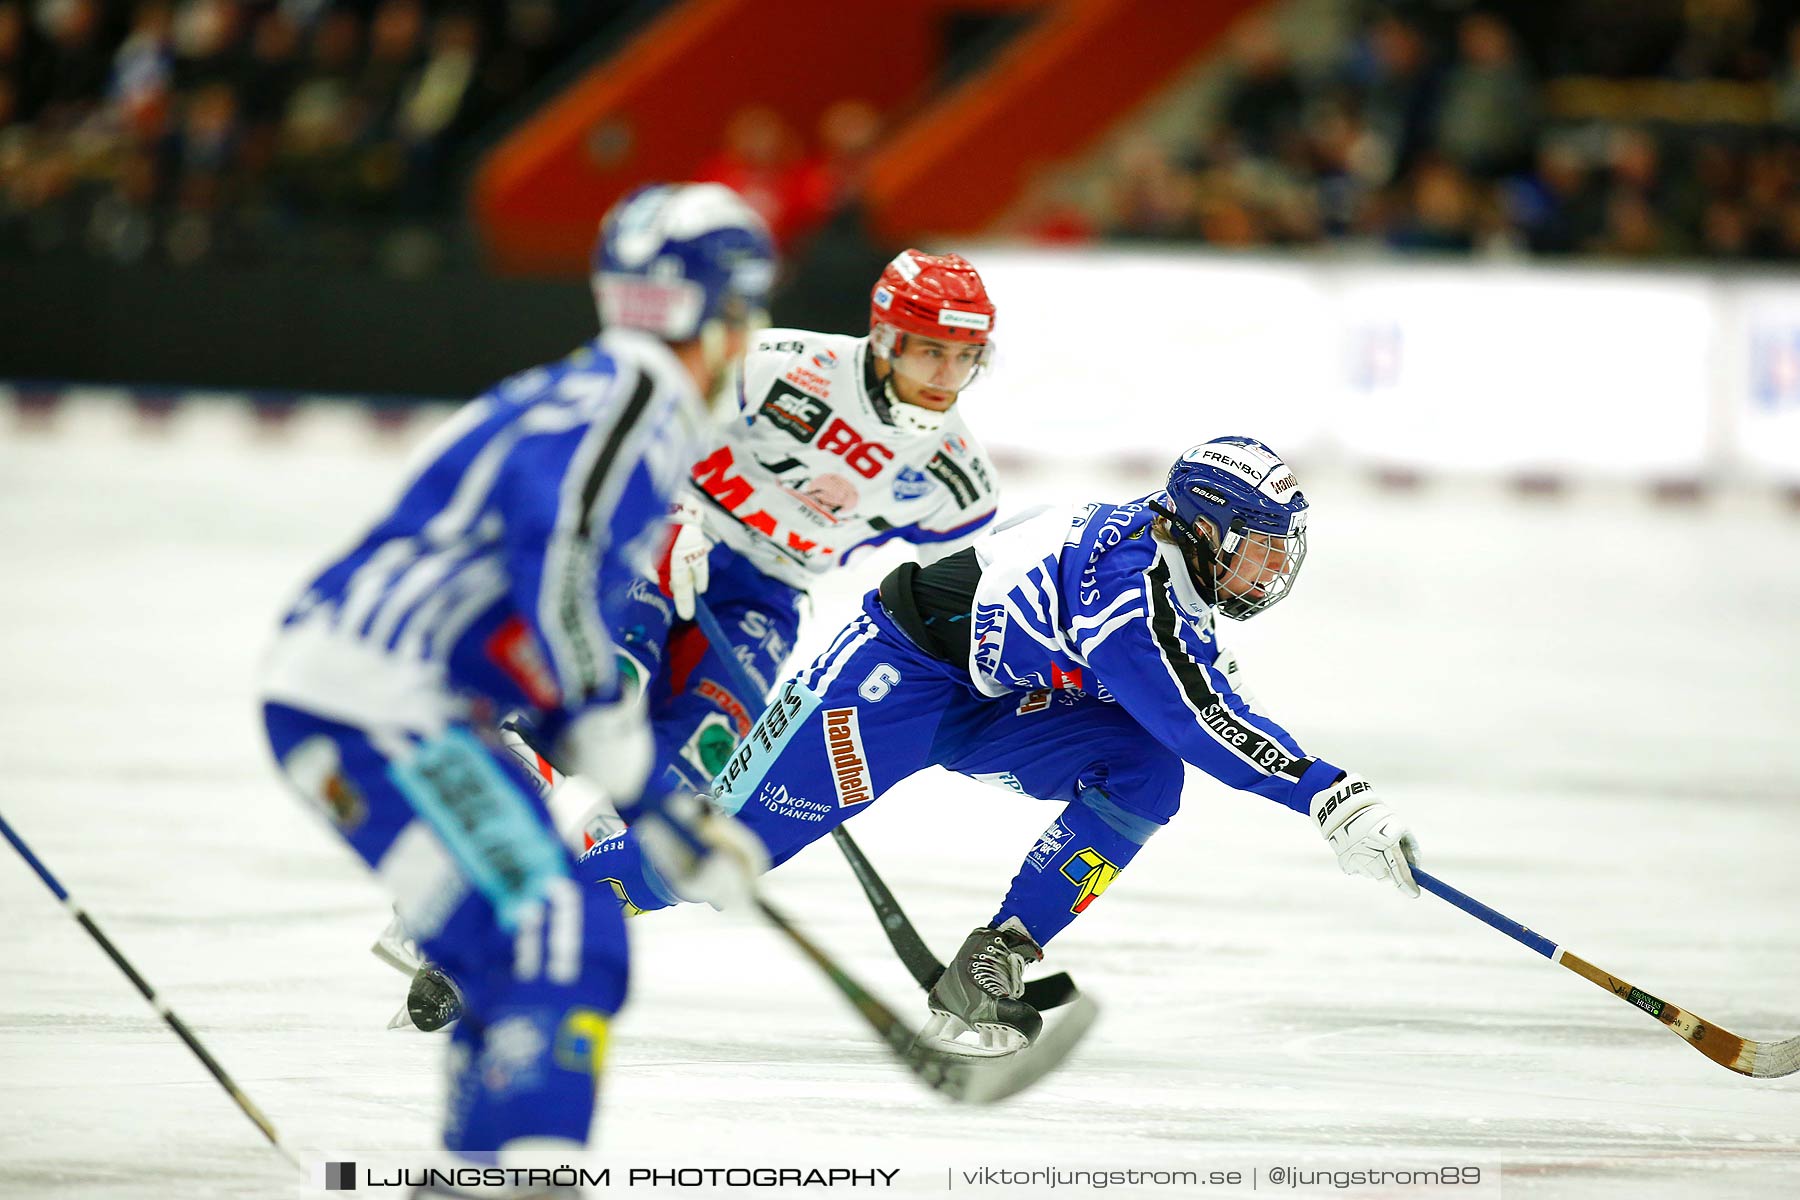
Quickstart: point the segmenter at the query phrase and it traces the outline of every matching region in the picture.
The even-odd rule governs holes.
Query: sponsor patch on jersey
[[[823,370],[834,369],[838,364],[839,360],[837,355],[827,347],[812,356],[812,363]]]
[[[1038,688],[1023,694],[1015,710],[1015,715],[1023,716],[1035,714],[1050,709],[1052,702],[1052,689]]]
[[[831,767],[833,782],[839,807],[848,807],[869,802],[875,797],[861,738],[857,710],[853,707],[827,709],[824,714],[823,735]]]
[[[969,778],[1020,794],[1025,794],[1023,786],[1014,773],[1009,771],[989,773],[971,773]]]
[[[1059,818],[1040,834],[1039,839],[1027,856],[1027,861],[1040,873],[1049,867],[1072,837],[1072,832]]]
[[[805,347],[803,342],[794,340],[783,340],[785,341],[761,342],[757,345],[757,350],[761,352],[790,353],[799,353],[804,351]]]
[[[713,780],[731,760],[740,739],[723,713],[707,713],[682,748],[681,755],[698,773],[700,780]]]
[[[971,654],[976,667],[991,678],[999,666],[1004,647],[1006,609],[1003,604],[977,605],[973,615],[972,641]]]
[[[940,308],[936,322],[943,326],[953,328],[963,328],[980,331],[988,331],[991,327],[991,318],[989,314],[965,311],[948,308]]]
[[[486,640],[483,649],[490,661],[517,686],[524,695],[539,708],[552,708],[561,701],[554,677],[534,635],[522,617],[515,615],[495,629]]]
[[[803,366],[796,366],[788,371],[783,377],[786,381],[794,384],[820,397],[828,397],[830,388],[830,381],[823,376]]]
[[[349,778],[340,772],[334,771],[325,780],[321,788],[321,799],[334,825],[341,831],[347,833],[353,832],[362,826],[367,816],[367,805],[361,792]]]
[[[963,469],[951,461],[943,452],[939,452],[928,462],[926,470],[950,490],[959,508],[966,508],[975,503],[979,496],[977,486]]]
[[[475,1067],[485,1088],[498,1095],[536,1086],[542,1078],[546,1053],[553,1043],[533,1015],[520,1014],[503,1018],[488,1026],[484,1034],[481,1053]]]
[[[773,781],[765,783],[758,796],[758,802],[771,812],[790,819],[811,822],[821,822],[834,811],[831,806],[796,796],[784,784]]]
[[[801,391],[785,381],[777,381],[759,409],[759,415],[764,417],[802,443],[810,443],[830,416],[833,409],[822,399]]]
[[[809,508],[835,523],[840,513],[855,509],[860,498],[858,489],[844,476],[833,473],[825,473],[803,481],[797,489],[789,489],[790,493]]]
[[[729,691],[715,680],[703,677],[695,689],[696,693],[727,715],[735,724],[739,738],[747,736],[753,724],[744,705]]]
[[[596,1010],[576,1006],[566,1012],[558,1027],[553,1054],[558,1065],[564,1069],[598,1076],[605,1056],[609,1030],[607,1016]]]
[[[672,622],[674,618],[674,612],[670,602],[655,584],[643,579],[634,579],[627,589],[626,595],[630,601],[647,605],[657,612],[664,620]]]
[[[633,902],[628,894],[623,882],[616,878],[607,878],[599,882],[610,886],[620,904],[622,915],[627,918],[644,914],[646,910]]]
[[[933,486],[931,479],[919,469],[908,466],[900,469],[892,484],[892,492],[896,501],[905,501],[917,499],[927,494]]]
[[[1077,914],[1082,912],[1111,885],[1118,875],[1120,869],[1093,848],[1089,847],[1076,852],[1060,866],[1060,873],[1079,889],[1076,899],[1069,910]]]

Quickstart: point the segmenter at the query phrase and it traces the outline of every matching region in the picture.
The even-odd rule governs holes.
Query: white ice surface
[[[1507,1193],[1559,1197],[1779,1196],[1800,1193],[1800,1079],[1753,1081],[1724,1071],[1632,1008],[1428,896],[1414,902],[1341,874],[1304,819],[1194,777],[1179,818],[1051,949],[1108,1009],[1069,1068],[1010,1105],[972,1112],[941,1104],[892,1067],[838,998],[786,946],[748,917],[680,910],[634,921],[635,993],[614,1037],[598,1134],[604,1150],[662,1162],[902,1165],[913,1188],[942,1191],[949,1168],[1315,1164],[1403,1167],[1502,1162]],[[1800,1033],[1800,517],[1752,495],[1668,510],[1620,493],[1531,502],[1450,486],[1396,496],[1324,474],[1305,482],[1315,505],[1311,556],[1294,599],[1231,636],[1262,699],[1313,752],[1360,769],[1411,822],[1443,877],[1648,990],[1752,1038]],[[252,436],[231,409],[190,409],[158,436],[103,407],[63,414],[52,433],[0,429],[0,808],[298,1148],[429,1146],[438,1106],[438,1040],[384,1032],[402,981],[365,952],[387,910],[361,866],[277,785],[251,707],[253,661],[288,590],[370,514],[394,482],[401,445],[319,412],[286,442]],[[290,1172],[19,860],[0,854],[0,1196],[169,1197],[291,1195]],[[934,771],[899,788],[851,825],[940,953],[989,915],[1050,807]],[[769,891],[893,1003],[919,1006],[833,846],[820,843],[769,879]],[[1014,482],[1011,503],[1133,495],[1151,482],[1064,470]],[[823,588],[802,654],[837,626],[871,575]]]

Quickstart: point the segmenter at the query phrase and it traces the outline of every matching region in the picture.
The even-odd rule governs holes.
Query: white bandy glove
[[[642,791],[654,759],[654,746],[642,702],[631,700],[590,708],[573,719],[560,736],[556,749],[557,761],[563,773],[585,777],[611,797],[637,797]]]
[[[1420,890],[1410,871],[1419,854],[1418,842],[1402,820],[1376,796],[1373,786],[1357,774],[1347,773],[1338,782],[1314,795],[1309,811],[1345,873],[1391,882],[1406,895],[1417,898]]]
[[[697,795],[677,793],[633,816],[630,827],[649,863],[682,900],[707,903],[719,911],[748,903],[755,879],[770,868],[769,856],[761,840],[746,826]]]
[[[676,502],[670,514],[670,522],[676,529],[663,565],[661,582],[673,600],[677,616],[683,620],[693,620],[696,596],[705,592],[709,584],[709,556],[715,542],[704,530],[702,510],[693,498],[685,496]]]

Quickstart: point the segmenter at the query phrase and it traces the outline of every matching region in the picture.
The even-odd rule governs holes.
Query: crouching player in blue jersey
[[[994,1056],[1022,1049],[1041,1028],[1041,1016],[1021,1000],[1023,970],[1051,939],[1101,895],[1180,805],[1184,761],[1231,785],[1308,814],[1347,873],[1371,876],[1418,895],[1410,868],[1417,842],[1365,780],[1304,752],[1294,738],[1234,688],[1214,633],[1216,616],[1246,620],[1288,596],[1305,556],[1308,503],[1288,467],[1260,441],[1230,436],[1195,446],[1174,463],[1165,490],[1125,504],[1094,504],[1032,517],[926,568],[906,563],[890,574],[820,658],[784,685],[713,786],[714,801],[759,835],[777,866],[915,772],[934,764],[1067,805],[1031,848],[995,916],[971,934],[930,994],[931,1020],[922,1036],[948,1052]],[[579,863],[582,877],[620,891],[638,908],[660,907],[660,880],[629,832],[605,841]]]
[[[404,927],[461,985],[466,1009],[451,1046],[445,1148],[489,1164],[508,1150],[577,1148],[587,1142],[609,1022],[627,994],[627,950],[621,914],[613,895],[575,885],[574,864],[527,773],[496,741],[492,722],[509,711],[525,712],[568,762],[629,807],[641,795],[653,748],[641,707],[619,703],[615,616],[624,588],[651,568],[668,534],[666,515],[701,440],[705,401],[743,347],[773,279],[773,247],[765,226],[735,193],[715,184],[647,188],[615,206],[601,226],[599,297],[604,332],[565,359],[512,377],[460,410],[421,452],[396,500],[346,553],[317,574],[287,614],[264,666],[260,694],[270,744],[288,782],[330,821],[393,894]],[[695,823],[704,840],[731,840],[730,821],[708,817]]]

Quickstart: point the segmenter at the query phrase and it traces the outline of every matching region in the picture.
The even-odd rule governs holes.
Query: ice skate
[[[463,1011],[462,997],[454,981],[440,968],[426,961],[413,976],[405,1003],[388,1022],[388,1029],[414,1029],[424,1032],[435,1032],[459,1019]]]
[[[406,1001],[388,1021],[387,1029],[433,1032],[457,1020],[463,1011],[460,993],[448,975],[423,956],[396,912],[371,949],[371,953],[385,963],[410,976],[409,991]]]
[[[999,1057],[1017,1052],[1029,1045],[1042,1029],[1042,1018],[1037,1010],[1022,1001],[1024,965],[1041,960],[1043,953],[1014,917],[997,929],[984,927],[972,931],[929,993],[931,1017],[918,1037],[918,1043],[943,1053],[975,1057]]]
[[[408,975],[416,973],[425,963],[424,957],[408,932],[396,909],[387,925],[370,948],[370,952],[383,962]]]

